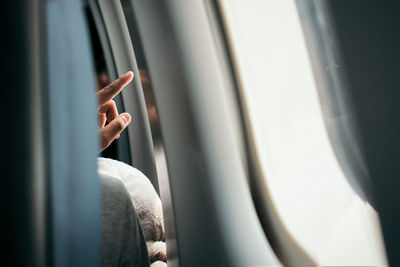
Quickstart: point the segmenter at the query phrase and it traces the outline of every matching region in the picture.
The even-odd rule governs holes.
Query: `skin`
[[[128,126],[131,121],[131,117],[129,113],[123,113],[119,114],[115,103],[113,98],[121,92],[124,87],[132,81],[133,77],[133,73],[130,71],[125,74],[121,76],[116,80],[102,89],[97,92],[98,102],[99,107],[98,112],[99,122],[100,150],[104,150],[106,148],[111,144],[113,140],[117,139],[123,130]],[[109,123],[105,125],[107,121]]]

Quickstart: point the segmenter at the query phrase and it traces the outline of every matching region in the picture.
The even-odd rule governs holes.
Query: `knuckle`
[[[113,84],[110,84],[105,87],[105,92],[108,94],[112,93],[114,91],[114,87]]]
[[[122,118],[121,120],[120,118],[116,120],[116,129],[119,131],[121,131],[125,128],[125,124],[122,120]]]
[[[100,138],[102,146],[104,146],[108,144],[109,143],[111,138],[110,133],[103,128],[102,130],[101,128],[100,134]]]
[[[110,100],[113,102],[110,102],[109,107],[111,110],[117,110],[117,106],[114,100]]]
[[[112,83],[115,87],[119,87],[122,82],[122,79],[120,78],[118,78]]]

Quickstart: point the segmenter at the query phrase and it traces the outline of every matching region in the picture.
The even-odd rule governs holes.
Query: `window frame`
[[[255,211],[247,181],[246,163],[243,159],[242,142],[236,103],[232,94],[233,90],[224,48],[220,43],[220,31],[211,26],[216,16],[209,1],[172,1],[130,1],[136,17],[152,81],[159,113],[168,165],[176,230],[177,258],[170,263],[174,266],[179,263],[184,266],[228,266],[267,265],[280,266],[262,230]],[[213,116],[208,115],[213,111]]]

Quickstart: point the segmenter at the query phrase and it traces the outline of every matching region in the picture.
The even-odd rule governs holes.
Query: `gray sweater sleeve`
[[[104,177],[101,178],[102,184],[102,213],[101,232],[102,236],[101,241],[101,266],[145,266],[149,266],[146,244],[136,211],[129,194],[121,180]]]

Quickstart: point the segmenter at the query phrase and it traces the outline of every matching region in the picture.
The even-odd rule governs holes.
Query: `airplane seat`
[[[102,232],[101,243],[101,266],[115,266],[120,264],[132,266],[149,266],[146,244],[141,226],[139,222],[138,215],[133,205],[129,195],[122,181],[109,177],[101,177],[102,195],[101,234]]]
[[[140,224],[141,224],[149,255],[150,262],[155,263],[158,261],[166,262],[165,229],[161,201],[152,184],[148,178],[143,173],[129,165],[119,161],[107,158],[100,158],[98,160],[98,173],[101,178],[114,181],[120,183],[128,193],[136,210]]]

